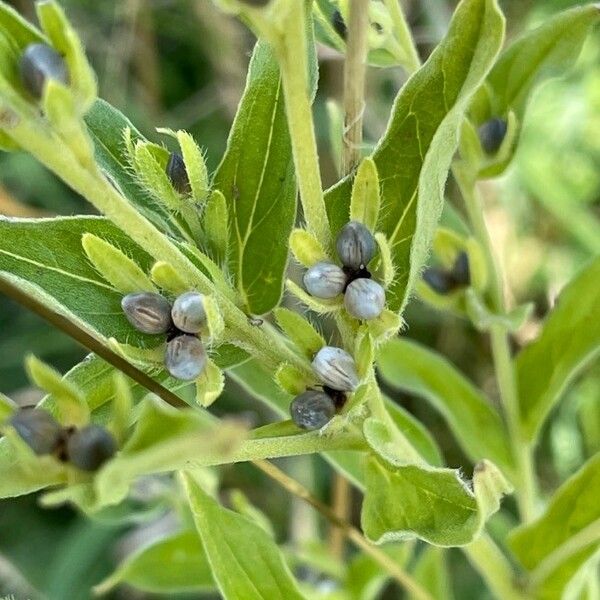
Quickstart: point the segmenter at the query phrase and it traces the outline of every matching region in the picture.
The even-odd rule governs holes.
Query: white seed
[[[335,405],[333,399],[325,392],[313,390],[309,390],[295,397],[290,406],[290,412],[292,420],[298,427],[310,430],[320,429],[330,421],[335,413]]]
[[[344,299],[345,307],[349,314],[358,319],[362,319],[367,320],[377,318],[381,313],[385,305],[385,292],[382,286],[374,280],[365,278],[360,278],[351,282],[346,289]]]
[[[175,338],[168,342],[165,358],[165,365],[170,374],[174,377],[181,380],[188,381],[196,379],[202,372],[206,364],[207,358],[206,352],[202,343],[197,337],[184,334]]]
[[[171,312],[172,319],[175,326],[180,330],[187,333],[198,333],[206,321],[206,313],[204,307],[204,295],[193,291],[184,293],[175,300]]]
[[[319,262],[307,270],[303,278],[305,287],[309,294],[317,298],[330,299],[335,297],[342,293],[347,281],[347,276],[341,268],[334,264],[326,262]]]
[[[126,317],[133,326],[139,331],[150,334],[159,334],[166,333],[171,325],[171,306],[167,299],[156,293],[144,292],[140,293],[131,293],[122,298],[121,305]]]
[[[376,244],[374,237],[365,225],[356,221],[351,221],[342,228],[337,238],[336,247],[339,257],[344,266],[354,269],[358,269],[366,267],[375,254]]]
[[[322,382],[333,389],[341,391],[352,391],[357,387],[359,380],[356,370],[355,362],[352,356],[342,349],[334,347],[326,346],[319,351],[314,358],[312,364],[314,371]]]

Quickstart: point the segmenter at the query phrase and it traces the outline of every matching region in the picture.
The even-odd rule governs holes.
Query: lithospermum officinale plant
[[[36,409],[20,410],[6,397],[0,398],[0,497],[11,497],[43,490],[42,505],[73,504],[86,514],[100,515],[127,501],[137,478],[163,472],[175,476],[164,500],[181,514],[181,530],[132,556],[95,590],[100,594],[125,581],[152,590],[217,590],[225,599],[372,598],[390,577],[409,598],[448,597],[441,582],[445,547],[460,547],[494,596],[503,599],[582,597],[594,575],[600,538],[600,461],[595,455],[552,495],[538,491],[533,456],[542,424],[565,387],[600,348],[600,260],[593,260],[567,287],[536,341],[512,357],[508,337],[527,318],[529,306],[508,309],[482,211],[477,181],[502,174],[515,154],[529,94],[541,80],[570,67],[600,13],[591,3],[560,13],[503,49],[504,18],[496,0],[461,0],[443,39],[422,64],[397,0],[218,0],[219,8],[242,19],[258,38],[225,154],[214,174],[208,172],[201,148],[186,131],[156,130],[172,138],[176,153],[144,138],[118,110],[97,97],[96,81],[77,35],[56,1],[38,2],[39,29],[0,2],[0,142],[6,151],[28,152],[90,202],[103,215],[33,220],[0,220],[0,288],[86,345],[94,353],[63,377],[33,356],[26,362],[32,381],[49,394]],[[217,466],[248,460],[278,485],[312,505],[355,546],[311,563],[331,580],[327,590],[301,575],[301,556],[277,546],[266,517],[239,495],[230,510],[218,502]],[[403,311],[415,291],[439,309],[459,312],[490,338],[502,405],[498,407],[441,356],[402,337]],[[344,121],[341,180],[329,190],[322,189],[311,109],[317,81],[315,39],[345,54]],[[363,494],[360,531],[339,506],[329,507],[267,459],[320,452],[338,474]],[[387,131],[368,156],[360,156],[366,66],[402,66],[409,76],[393,103]],[[416,419],[382,394],[376,373],[390,385],[418,394],[440,412],[474,468],[466,473],[445,464],[433,438]],[[227,375],[283,417],[281,421],[250,430],[233,418],[217,419],[207,409],[220,395]],[[443,208],[445,183],[450,172],[461,190],[468,219],[467,233],[438,225]],[[516,499],[519,519],[491,535],[485,525],[508,493]],[[303,278],[288,278],[288,251],[304,269]],[[297,299],[300,311],[281,306],[284,293]],[[187,569],[170,563],[178,553],[188,558]],[[163,562],[161,572],[145,567]],[[425,269],[430,252],[436,263]]]

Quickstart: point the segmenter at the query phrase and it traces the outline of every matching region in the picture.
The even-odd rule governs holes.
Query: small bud
[[[423,272],[422,277],[429,287],[438,294],[445,295],[453,291],[456,287],[456,282],[450,273],[438,267],[429,267]]]
[[[343,227],[337,238],[336,246],[339,257],[344,266],[354,269],[358,269],[366,267],[375,254],[376,247],[376,243],[372,234],[363,224],[356,221],[351,221]]]
[[[349,314],[358,319],[373,319],[379,316],[383,310],[385,303],[385,292],[382,286],[374,280],[365,278],[360,278],[351,282],[348,286],[345,292],[344,301],[345,307]]]
[[[493,155],[498,151],[503,141],[507,131],[507,123],[505,120],[498,118],[492,118],[480,126],[478,130],[479,137],[482,147],[487,154]]]
[[[335,264],[324,262],[319,262],[307,270],[304,276],[304,284],[307,291],[313,296],[318,298],[329,299],[336,297],[343,292],[347,281],[347,277],[343,270]]]
[[[320,429],[330,421],[335,413],[335,404],[331,397],[324,392],[312,390],[309,390],[295,397],[290,406],[290,412],[292,420],[298,427],[309,430],[313,430]]]
[[[184,194],[186,195],[191,193],[191,186],[187,172],[184,160],[181,154],[174,152],[170,154],[166,168],[166,172],[173,186],[180,194]]]
[[[125,315],[129,322],[139,331],[150,334],[159,334],[166,333],[171,326],[171,307],[169,302],[161,294],[146,292],[127,294],[122,300],[121,305]]]
[[[336,9],[333,13],[331,18],[331,22],[334,29],[338,34],[341,38],[345,40],[347,36],[347,27],[341,14],[340,11]]]
[[[27,46],[20,60],[20,73],[22,82],[24,86],[30,94],[37,98],[41,98],[44,90],[45,84],[48,79],[54,79],[65,85],[69,84],[69,76],[66,64],[62,56],[56,52],[53,48],[45,44],[39,43],[34,43]]]
[[[95,425],[89,425],[79,430],[75,430],[67,439],[66,452],[67,459],[75,466],[80,469],[86,471],[96,471],[117,452],[117,444],[112,434],[102,427]]]
[[[40,455],[51,454],[56,450],[60,443],[61,439],[62,429],[60,425],[49,412],[42,409],[22,409],[13,416],[10,423],[19,435],[36,454]]]
[[[187,333],[198,333],[203,325],[206,321],[206,314],[204,306],[204,296],[197,292],[185,292],[177,298],[173,304],[171,315],[174,325],[180,330]]]
[[[469,259],[467,253],[461,250],[456,259],[451,274],[456,284],[463,286],[470,286],[470,276]]]
[[[327,346],[319,351],[314,358],[312,364],[314,371],[323,383],[336,390],[343,391],[353,391],[357,386],[359,381],[354,360],[350,354],[339,348]]]
[[[197,337],[185,334],[177,337],[168,342],[165,358],[165,365],[170,374],[174,377],[181,380],[188,381],[196,379],[202,372],[206,364],[207,358],[206,352],[202,343]]]

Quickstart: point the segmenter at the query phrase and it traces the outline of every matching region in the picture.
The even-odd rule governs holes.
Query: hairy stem
[[[399,4],[400,0],[383,0],[386,6],[392,19],[399,44],[406,54],[408,62],[404,65],[408,72],[412,73],[419,69],[421,62],[409,27]]]

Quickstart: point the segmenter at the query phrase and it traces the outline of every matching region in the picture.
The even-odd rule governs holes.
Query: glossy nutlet
[[[442,295],[448,294],[456,288],[456,282],[451,274],[443,269],[438,267],[429,267],[423,271],[422,276],[423,281],[435,292]]]
[[[470,274],[469,261],[467,253],[463,251],[461,251],[456,258],[451,273],[452,277],[458,285],[465,286],[470,286]]]
[[[65,85],[69,84],[69,75],[66,63],[63,57],[51,47],[46,44],[38,43],[33,43],[26,47],[21,57],[20,64],[20,74],[23,85],[31,95],[37,98],[42,98],[45,85],[48,79],[53,79]]]
[[[198,333],[206,322],[206,314],[204,306],[204,295],[197,292],[191,291],[180,295],[175,301],[171,310],[171,315],[174,325],[180,330],[187,333]]]
[[[189,194],[191,191],[191,186],[184,160],[181,154],[174,152],[169,155],[169,159],[166,168],[166,172],[174,188],[181,194]]]
[[[341,15],[340,11],[336,9],[333,13],[331,19],[331,23],[334,29],[338,34],[341,38],[345,40],[347,36],[347,27],[342,15]]]
[[[325,346],[315,356],[312,362],[313,368],[320,381],[334,390],[345,391],[352,391],[357,387],[359,380],[354,359],[349,353],[337,347]]]
[[[62,432],[62,427],[47,410],[35,409],[22,409],[15,414],[9,422],[19,435],[36,454],[41,455],[52,454],[60,444]]]
[[[207,359],[207,354],[201,341],[197,337],[190,335],[184,334],[176,337],[168,342],[165,358],[165,365],[169,373],[174,377],[181,380],[190,381],[195,379],[203,372]]]
[[[376,242],[373,236],[366,226],[356,221],[351,221],[342,228],[337,238],[336,247],[339,258],[344,266],[355,270],[366,267],[375,254],[376,246]]]
[[[161,295],[156,293],[146,292],[131,293],[122,298],[121,305],[125,315],[129,322],[139,331],[150,334],[162,334],[167,332],[171,326],[171,306],[168,300]]]
[[[334,264],[326,262],[319,262],[308,269],[304,275],[303,279],[305,288],[309,294],[317,298],[328,299],[334,298],[343,292],[347,281],[347,277],[343,270],[338,266]]]
[[[295,397],[290,406],[290,412],[292,420],[298,427],[309,430],[313,430],[320,429],[330,421],[335,413],[335,404],[331,397],[322,391],[309,390]]]
[[[481,125],[478,130],[479,137],[482,147],[487,154],[493,155],[498,151],[503,141],[507,131],[507,123],[505,120],[498,118],[492,118]]]
[[[368,320],[376,318],[381,314],[385,305],[385,292],[382,286],[374,280],[365,278],[359,278],[351,282],[346,289],[344,297],[344,304],[349,314],[358,319]]]
[[[89,425],[81,429],[73,431],[68,437],[66,445],[66,456],[69,462],[78,468],[85,471],[96,471],[107,461],[114,456],[117,450],[117,444],[115,439],[111,433],[102,427],[95,425]]]

